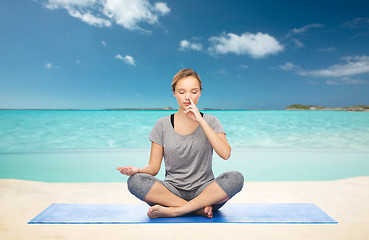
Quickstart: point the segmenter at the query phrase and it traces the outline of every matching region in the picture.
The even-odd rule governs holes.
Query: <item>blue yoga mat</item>
[[[149,207],[147,204],[71,204],[53,203],[28,223],[31,224],[131,224],[154,223],[293,223],[297,224],[326,223],[338,223],[322,210],[314,204],[308,203],[275,203],[271,204],[257,203],[234,204],[228,203],[215,213],[212,219],[192,214],[181,217],[173,218],[165,218],[151,219],[147,217],[146,213]]]

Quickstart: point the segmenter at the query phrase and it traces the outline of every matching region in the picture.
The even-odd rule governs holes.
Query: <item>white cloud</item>
[[[356,31],[354,32],[358,32],[352,37],[355,38],[361,36],[365,36],[369,35],[369,18],[367,17],[363,17],[359,18],[356,18],[347,22],[342,25],[342,27],[350,29]]]
[[[331,79],[326,81],[327,84],[330,85],[353,85],[364,84],[368,84],[365,81],[357,79],[353,79],[346,77],[342,77],[344,78],[336,79]]]
[[[308,24],[310,25],[306,25],[300,28],[295,28],[291,30],[292,33],[297,34],[304,32],[306,32],[308,29],[313,28],[319,28],[325,26],[321,24]]]
[[[214,75],[229,75],[229,74],[225,68],[222,68],[217,70],[211,73]]]
[[[369,29],[369,18],[356,18],[354,19],[349,21],[343,24],[343,27],[347,28],[356,29]]]
[[[76,60],[75,63],[77,65],[81,66],[85,66],[87,65],[80,60]]]
[[[211,42],[211,46],[209,49],[210,53],[215,54],[223,54],[232,53],[240,55],[248,54],[254,58],[259,58],[264,57],[271,54],[276,54],[284,49],[282,45],[273,37],[267,34],[261,33],[260,32],[256,34],[249,33],[245,33],[240,36],[232,33],[224,34],[220,36],[216,37],[212,37],[208,40]]]
[[[70,15],[81,20],[86,23],[97,27],[109,27],[112,25],[110,21],[102,18],[97,17],[93,15],[89,12],[84,13],[79,11],[80,10],[73,9],[69,9],[68,11]]]
[[[306,25],[300,28],[294,28],[287,33],[286,38],[288,38],[294,35],[303,33],[308,31],[309,29],[314,28],[320,28],[325,26],[321,24],[309,24],[307,25]]]
[[[202,49],[202,45],[198,43],[192,43],[187,40],[183,40],[181,41],[180,42],[180,46],[179,50],[183,51],[188,49],[197,51],[201,51]]]
[[[299,75],[304,76],[321,77],[326,78],[330,78],[325,82],[329,85],[346,85],[363,84],[367,84],[367,82],[359,79],[355,79],[351,78],[351,76],[369,73],[369,56],[364,55],[351,57],[353,56],[344,57],[343,59],[346,63],[342,64],[338,64],[332,65],[325,69],[313,70],[304,70],[300,67],[290,62],[286,62],[284,65],[280,65],[279,68],[285,71],[292,71]]]
[[[107,44],[104,40],[101,40],[101,43],[104,47],[108,45]]]
[[[126,55],[124,58],[122,55],[118,54],[115,57],[115,58],[123,61],[127,64],[134,66],[136,65],[135,62],[134,58],[132,56]]]
[[[239,68],[244,69],[248,69],[249,68],[248,65],[242,64],[239,66]]]
[[[300,68],[298,67],[300,66],[294,65],[294,64],[290,62],[286,62],[284,65],[280,65],[279,68],[285,71],[293,71]]]
[[[305,46],[302,42],[297,39],[293,39],[293,41],[295,44],[296,48],[300,48]]]
[[[84,7],[95,3],[97,1],[95,0],[48,0],[46,4],[45,5],[47,8],[54,9],[60,8],[60,6],[67,8],[77,5],[81,7]]]
[[[365,73],[369,73],[369,56],[364,55],[362,56],[357,56],[353,57],[349,56],[344,58],[343,59],[347,62],[343,64],[337,64],[327,67],[329,68],[324,69],[305,71],[299,71],[300,76],[301,75],[308,75],[322,77],[344,77],[361,74]]]
[[[169,13],[170,11],[170,10],[166,4],[166,3],[161,2],[157,2],[155,5],[155,9],[156,9],[164,15]]]
[[[153,5],[147,0],[47,0],[45,6],[50,9],[66,9],[70,15],[77,18],[90,25],[98,27],[109,27],[114,23],[120,25],[129,30],[141,30],[146,31],[138,25],[141,23],[157,24],[159,17],[167,14],[171,11],[165,2],[157,2]]]
[[[43,66],[47,69],[51,69],[58,68],[60,67],[52,64],[53,63],[47,62],[43,62]]]

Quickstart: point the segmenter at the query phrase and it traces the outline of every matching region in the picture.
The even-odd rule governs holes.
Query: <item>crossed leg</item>
[[[244,177],[240,172],[234,171],[230,171],[221,174],[211,183],[202,189],[202,187],[197,190],[201,193],[193,199],[189,201],[186,200],[178,196],[173,191],[176,189],[170,190],[165,186],[152,175],[141,173],[135,174],[130,176],[127,182],[129,191],[138,198],[153,206],[148,210],[148,216],[151,218],[166,217],[172,217],[181,216],[191,212],[211,218],[213,215],[213,206],[219,207],[242,189],[244,182]]]
[[[229,199],[227,195],[219,185],[215,182],[208,185],[198,196],[191,200],[187,201],[177,196],[171,192],[164,186],[156,181],[153,186],[147,194],[144,201],[153,206],[149,210],[147,214],[150,218],[171,217],[176,217],[185,215],[185,214],[193,212],[197,214],[205,216],[209,218],[213,217],[212,205],[223,203]]]

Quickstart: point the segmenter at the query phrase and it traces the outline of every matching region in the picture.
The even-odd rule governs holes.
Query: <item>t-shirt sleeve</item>
[[[218,118],[217,118],[214,116],[212,116],[209,122],[210,127],[218,134],[218,133],[222,133],[226,134],[225,133],[224,129],[221,123]]]
[[[149,136],[149,140],[158,144],[162,146],[163,146],[163,130],[162,123],[159,119],[154,126]]]

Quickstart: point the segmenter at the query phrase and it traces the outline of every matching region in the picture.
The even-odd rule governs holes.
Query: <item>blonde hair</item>
[[[202,89],[202,82],[198,73],[193,70],[189,68],[185,68],[185,69],[180,70],[174,77],[172,81],[172,91],[175,92],[175,89],[177,82],[183,78],[191,76],[195,77],[198,80],[200,88],[200,92]]]

